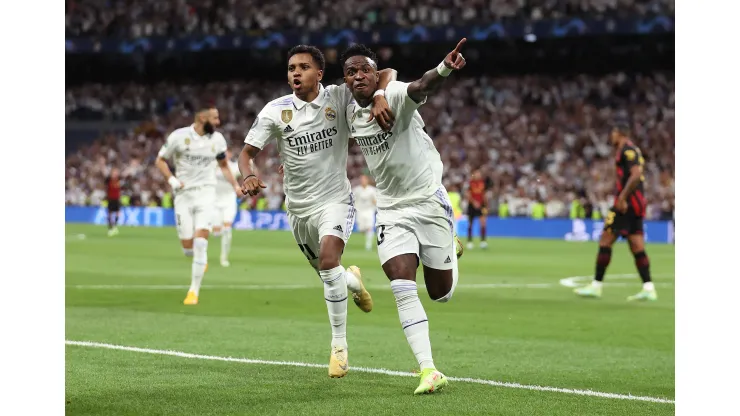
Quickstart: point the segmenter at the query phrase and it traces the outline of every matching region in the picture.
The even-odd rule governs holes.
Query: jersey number
[[[384,233],[385,229],[385,225],[379,225],[377,228],[377,244],[378,246],[383,243],[385,237]]]
[[[607,215],[605,222],[606,226],[610,226],[613,224],[615,217],[616,213],[614,211],[610,211]]]
[[[298,244],[299,247],[303,253],[309,261],[314,260],[318,258],[315,254],[310,248],[307,244]]]

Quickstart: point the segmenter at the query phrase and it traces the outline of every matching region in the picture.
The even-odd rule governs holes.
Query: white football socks
[[[232,237],[232,227],[225,227],[222,229],[221,242],[221,260],[227,260],[230,252]]]
[[[400,321],[408,342],[422,370],[428,368],[435,368],[432,357],[431,345],[429,335],[429,328],[427,316],[418,296],[416,281],[397,279],[391,281],[391,287],[396,300]]]
[[[365,246],[366,250],[371,250],[373,241],[375,239],[375,235],[374,230],[370,229],[365,232]]]
[[[207,263],[207,254],[208,240],[201,237],[197,237],[194,239],[193,250],[192,272],[191,277],[191,285],[189,290],[198,295]]]
[[[347,347],[346,332],[347,306],[348,291],[345,270],[341,265],[331,269],[318,271],[324,285],[324,295],[329,316],[329,320],[332,328],[332,347],[339,346]]]

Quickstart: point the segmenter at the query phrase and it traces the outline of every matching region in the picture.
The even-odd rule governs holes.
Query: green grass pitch
[[[674,415],[674,247],[667,245],[647,245],[660,300],[647,304],[628,303],[625,298],[641,288],[626,244],[617,244],[601,300],[578,299],[560,279],[586,275],[566,282],[590,280],[597,250],[596,243],[501,239],[491,240],[489,250],[467,250],[460,261],[460,285],[449,304],[431,302],[422,286],[419,293],[429,318],[435,365],[448,376],[576,390],[569,391],[543,391],[457,380],[440,393],[421,397],[412,394],[419,380],[398,375],[356,371],[360,367],[408,372],[418,367],[399,325],[394,299],[375,252],[365,252],[363,235],[353,235],[343,259],[344,266],[358,265],[375,302],[374,310],[366,315],[349,302],[348,331],[350,373],[341,380],[327,377],[330,330],[320,281],[288,232],[234,231],[230,269],[219,266],[220,239],[210,238],[209,263],[198,306],[181,305],[190,282],[190,261],[183,256],[174,229],[122,228],[120,235],[108,239],[104,226],[66,225],[66,339],[148,349],[132,351],[71,344],[66,345],[66,413],[72,415],[404,415],[416,414],[557,415]],[[584,395],[583,390],[665,399],[668,403]],[[208,360],[205,356],[269,361],[259,362]],[[323,366],[275,365],[274,361],[315,364]],[[163,355],[164,350],[192,354],[187,356]]]

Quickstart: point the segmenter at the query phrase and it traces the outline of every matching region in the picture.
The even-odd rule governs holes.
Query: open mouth
[[[364,84],[358,84],[354,86],[354,89],[357,90],[362,90],[366,88],[368,86]]]
[[[293,88],[300,88],[301,84],[301,81],[298,79],[294,79],[293,82]]]

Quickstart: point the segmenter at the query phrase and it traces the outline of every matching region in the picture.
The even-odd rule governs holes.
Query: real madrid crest
[[[185,138],[184,142],[186,146],[190,144],[191,142],[190,138]]]
[[[336,113],[331,107],[327,107],[325,111],[325,115],[326,119],[330,121],[334,121],[336,118]]]
[[[281,116],[281,120],[285,123],[289,123],[292,119],[293,114],[292,110],[288,109],[286,110],[282,110]]]

